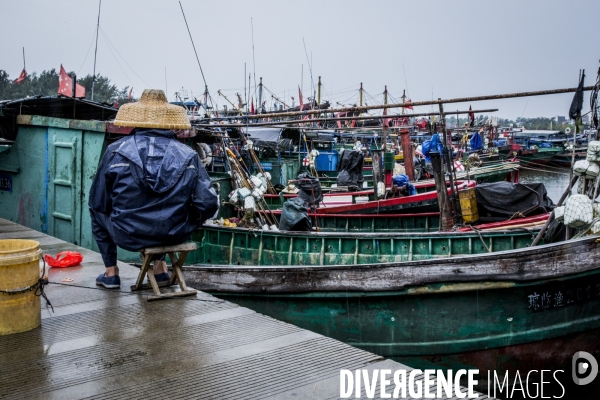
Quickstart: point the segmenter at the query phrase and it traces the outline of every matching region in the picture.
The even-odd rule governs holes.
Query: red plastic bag
[[[83,257],[81,253],[73,251],[65,251],[57,254],[55,258],[48,254],[44,256],[44,259],[50,267],[57,267],[62,268],[75,266],[80,264],[83,259]]]

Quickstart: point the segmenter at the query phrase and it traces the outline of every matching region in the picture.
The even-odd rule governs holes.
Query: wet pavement
[[[55,309],[53,314],[42,299],[42,326],[31,331],[0,337],[0,398],[55,399],[101,398],[110,399],[154,398],[251,399],[337,399],[340,395],[340,369],[412,369],[403,365],[306,330],[287,324],[200,292],[195,297],[179,298],[147,302],[146,297],[151,291],[131,293],[128,288],[135,282],[139,269],[120,262],[121,290],[108,290],[96,287],[94,278],[104,270],[101,255],[0,218],[0,240],[25,238],[39,241],[44,254],[54,254],[66,250],[80,251],[85,258],[80,266],[68,268],[52,268],[48,271],[49,281],[46,292]],[[374,398],[379,398],[379,387]]]

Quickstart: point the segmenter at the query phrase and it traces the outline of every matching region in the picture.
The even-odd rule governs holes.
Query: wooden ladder
[[[153,289],[154,295],[148,296],[147,300],[150,301],[176,297],[192,296],[196,295],[197,291],[187,287],[182,274],[181,267],[184,263],[188,253],[196,249],[196,244],[192,242],[173,246],[155,247],[145,248],[140,251],[143,261],[143,263],[135,285],[131,285],[131,290],[135,291],[147,289]],[[148,272],[153,256],[157,254],[168,254],[172,265],[172,273],[169,281],[159,285],[156,280],[152,271]],[[181,290],[176,292],[164,293],[160,292],[159,286],[173,286],[177,281]],[[144,284],[143,282],[146,275],[150,284]],[[176,252],[181,254],[177,257]]]

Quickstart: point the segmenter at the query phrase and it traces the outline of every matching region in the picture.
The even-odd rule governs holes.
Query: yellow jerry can
[[[479,218],[477,205],[475,192],[475,188],[469,188],[467,189],[459,190],[458,193],[461,210],[464,223],[469,223],[476,222]]]

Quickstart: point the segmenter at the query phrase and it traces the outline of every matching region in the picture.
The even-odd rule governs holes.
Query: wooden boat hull
[[[519,162],[508,162],[500,165],[485,166],[473,169],[469,173],[463,172],[457,173],[457,179],[462,180],[474,180],[477,184],[486,183],[491,183],[501,181],[508,181],[518,183],[519,166]],[[325,192],[324,197],[335,196],[372,196],[373,192],[372,183],[369,181],[370,187],[354,192]],[[264,197],[266,204],[272,209],[277,209],[282,207],[282,202],[279,195],[265,194]],[[433,179],[428,180],[422,180],[414,183],[419,194],[429,189],[435,189]],[[325,186],[325,191],[329,190],[330,186],[335,183],[335,178],[319,178]],[[282,194],[284,200],[298,196],[295,194]],[[369,179],[369,177],[364,178]]]
[[[434,212],[439,210],[437,192],[434,190],[414,195],[359,203],[329,206],[316,209],[316,214],[338,214],[342,213],[375,214],[402,212]],[[475,181],[458,181],[455,185],[455,191],[475,186]],[[453,192],[448,188],[449,197]]]
[[[540,148],[536,151],[530,154],[522,154],[519,158],[522,165],[545,165],[549,163],[556,155],[563,151],[561,148],[556,148]]]
[[[411,270],[411,276],[407,275],[405,267],[439,262],[445,266],[469,261],[464,256],[484,255],[488,257],[503,252],[526,248],[531,244],[536,233],[523,230],[517,231],[420,233],[372,232],[314,232],[266,231],[223,227],[205,224],[202,230],[195,231],[191,239],[198,243],[198,249],[188,255],[187,261],[192,264],[224,265],[223,269],[211,268],[207,271],[223,271],[238,280],[245,270],[241,266],[247,266],[251,272],[246,277],[254,281],[253,273],[265,267],[271,272],[278,270],[284,275],[286,270],[295,271],[307,269],[326,279],[333,267],[356,280],[356,287],[346,286],[338,290],[363,290],[376,291],[382,289],[390,290],[415,283],[410,280],[417,277],[425,269]],[[375,266],[377,271],[389,268],[391,274],[401,265],[403,273],[398,281],[388,280],[380,286],[367,287],[362,280],[368,266]],[[340,282],[336,279],[319,290],[337,290]],[[279,287],[269,282],[270,291],[286,292],[285,285]],[[258,290],[266,285],[266,281],[256,286],[245,287],[246,291]],[[318,289],[314,283],[306,283],[305,291]],[[300,280],[293,285],[298,291],[304,283]],[[257,265],[258,270],[252,268]]]
[[[600,329],[600,270],[596,261],[600,253],[600,236],[591,236],[567,242],[536,247],[459,257],[403,262],[374,263],[362,265],[300,265],[278,266],[194,265],[183,268],[188,285],[212,293],[257,311],[381,355],[405,360],[409,358],[442,362],[450,360],[483,367],[506,365],[511,361],[498,356],[516,349],[525,357],[541,342]],[[596,343],[584,342],[578,350],[598,349]],[[489,354],[478,365],[477,354]]]
[[[571,168],[572,158],[572,153],[563,152],[555,155],[550,161],[550,164],[553,165],[565,168]],[[587,155],[586,151],[575,152],[575,157],[574,161],[576,162],[581,160],[585,160]]]

